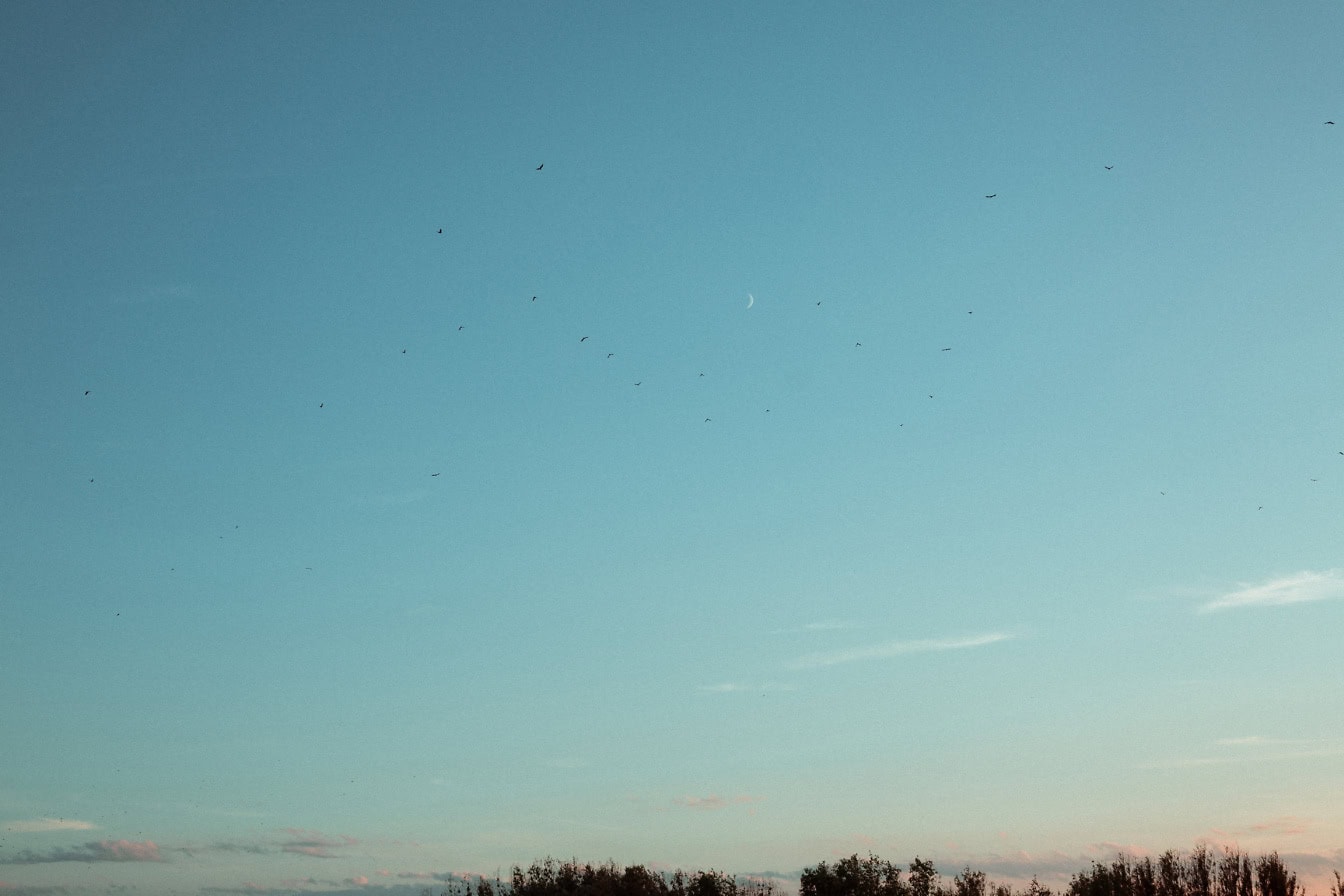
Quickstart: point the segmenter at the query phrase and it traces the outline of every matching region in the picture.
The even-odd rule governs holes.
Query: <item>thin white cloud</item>
[[[1295,740],[1264,738],[1256,736],[1219,739],[1214,743],[1224,751],[1218,755],[1209,755],[1162,760],[1141,764],[1139,768],[1149,770],[1193,768],[1254,763],[1271,763],[1334,757],[1344,755],[1344,746],[1324,740],[1299,739]]]
[[[60,818],[41,818],[36,819],[7,822],[0,826],[0,830],[10,833],[38,833],[77,830],[92,830],[98,828],[93,823],[81,820]]]
[[[1256,585],[1246,585],[1205,602],[1199,609],[1202,614],[1229,609],[1249,607],[1278,606],[1344,597],[1344,572],[1336,568],[1320,572],[1306,571],[1278,578]]]
[[[1012,639],[1013,635],[1002,632],[992,632],[958,638],[903,640],[827,652],[810,653],[794,661],[790,666],[797,669],[817,668],[864,660],[890,658],[911,654],[968,649],[985,646]]]
[[[781,628],[773,630],[771,634],[787,634],[810,633],[829,631],[839,631],[857,628],[861,624],[852,620],[823,620],[792,627]]]
[[[762,693],[774,691],[786,691],[795,690],[792,686],[771,682],[757,684],[734,682],[724,682],[720,683],[698,686],[698,690],[711,693]]]

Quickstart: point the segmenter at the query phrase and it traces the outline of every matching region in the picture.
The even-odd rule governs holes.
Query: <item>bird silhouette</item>
[[[1104,166],[1105,170],[1113,170],[1114,166],[1106,165],[1108,166]]]
[[[994,194],[987,194],[984,198],[991,199],[997,197],[997,193]]]
[[[92,390],[85,390],[84,393],[85,397],[86,396],[90,395],[90,391]]]
[[[585,337],[581,337],[580,342],[586,341],[589,337],[590,336],[583,336]]]
[[[324,402],[320,402],[319,405],[319,409],[324,408]]]
[[[705,422],[711,422],[711,418],[707,418],[709,417],[705,418]]]
[[[531,301],[534,302],[536,301],[537,297],[535,295],[531,297]]]
[[[437,472],[432,474],[431,473],[431,477],[437,477],[441,475],[441,473]]]
[[[638,386],[642,385],[642,381],[634,383],[634,385],[638,387]]]
[[[442,234],[443,232],[442,228],[439,228],[437,232],[438,234]]]
[[[609,352],[607,356],[608,359],[612,358],[614,355],[614,353]]]
[[[1324,122],[1327,125],[1333,125],[1336,123],[1332,120]]]
[[[539,164],[535,170],[540,171],[544,167],[544,163],[540,164]]]
[[[941,351],[946,352],[951,351],[951,347],[946,347],[941,349]]]
[[[459,330],[457,331],[462,331],[464,328],[465,327],[461,325],[457,328]]]
[[[402,354],[406,354],[406,349],[402,349],[401,352]]]
[[[862,344],[860,342],[856,342],[855,345],[855,347],[861,347]]]

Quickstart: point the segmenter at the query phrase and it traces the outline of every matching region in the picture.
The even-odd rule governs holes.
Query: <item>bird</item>
[[[441,473],[437,472],[431,474],[431,477],[437,477],[441,475]]]
[[[1332,120],[1330,120],[1325,122],[1326,125],[1333,125],[1336,123]]]
[[[458,331],[462,331],[464,328],[464,326],[460,325],[459,324]]]
[[[951,351],[951,347],[945,347],[940,350],[944,352]]]
[[[637,386],[637,387],[642,385],[642,381],[634,383],[634,385]]]
[[[705,418],[705,422],[711,422],[711,418],[707,418],[709,417]]]
[[[819,307],[822,303],[821,301],[817,301],[815,304]]]
[[[1103,167],[1106,169],[1104,170],[1113,170],[1113,166],[1107,165]]]
[[[540,164],[539,164],[535,170],[540,171],[544,167],[544,163]]]
[[[585,337],[581,337],[580,342],[586,341],[589,337],[590,336],[583,336]]]
[[[438,234],[442,234],[443,232],[442,228],[439,228],[437,232]]]
[[[986,194],[985,198],[989,199],[996,198],[997,194],[997,193],[993,194]]]
[[[85,397],[86,396],[90,395],[91,390],[85,390],[84,393]]]
[[[699,375],[699,377],[703,377],[706,375],[702,372],[700,372]]]
[[[531,301],[534,302],[536,301],[537,297],[535,295],[531,297]]]
[[[608,352],[607,357],[608,359],[612,358],[615,354],[612,352]]]
[[[324,402],[320,402],[319,405],[319,409],[324,408]]]
[[[406,349],[403,348],[401,351],[402,354],[406,354]]]
[[[861,347],[862,344],[860,342],[856,342],[855,345],[855,347]]]

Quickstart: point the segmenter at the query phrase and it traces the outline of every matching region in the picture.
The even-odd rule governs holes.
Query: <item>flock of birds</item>
[[[995,192],[983,195],[986,200],[994,200],[1000,195]],[[579,337],[578,342],[582,344],[588,342],[592,336],[586,334]],[[748,294],[747,308],[751,308],[755,301],[754,295]],[[539,172],[544,171],[544,162],[537,165],[533,171]],[[466,331],[466,324],[460,324],[456,327],[458,332]],[[82,393],[86,398],[92,395],[92,389],[87,389]],[[1113,171],[1115,165],[1102,165],[1106,171]],[[639,387],[645,382],[641,379],[633,382],[633,386]],[[318,401],[318,409],[325,409],[326,405],[325,401]],[[615,352],[606,352],[606,359],[615,358]],[[942,352],[952,352],[952,346],[941,347]],[[429,473],[434,479],[442,475],[440,471]],[[854,342],[855,349],[864,347],[862,341]],[[706,424],[714,422],[712,417],[708,416],[703,418]],[[538,299],[538,295],[531,295],[530,302],[535,303]],[[1336,123],[1332,120],[1326,120],[1323,124],[1330,126]],[[443,235],[443,228],[437,228],[437,235]],[[816,301],[815,306],[822,307],[822,301]],[[402,348],[400,354],[406,354],[408,349]],[[929,393],[927,398],[934,399],[934,393]],[[967,310],[966,315],[973,315],[973,310]],[[93,483],[96,477],[90,477],[89,482]],[[1344,457],[1344,449],[1337,453]],[[700,371],[699,376],[704,377],[705,373]],[[767,407],[764,412],[769,413],[771,409]],[[1161,491],[1161,495],[1166,495],[1166,491]],[[1264,509],[1262,504],[1256,509]],[[1312,482],[1318,481],[1313,478]]]

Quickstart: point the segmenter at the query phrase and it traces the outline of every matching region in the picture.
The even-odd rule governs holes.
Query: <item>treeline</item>
[[[580,865],[575,861],[561,862],[549,858],[532,864],[529,868],[513,867],[509,880],[479,878],[474,881],[460,880],[450,882],[441,896],[774,896],[774,887],[770,881],[739,880],[725,873],[713,870],[686,873],[680,870],[670,873],[655,872],[641,865],[622,867],[610,862],[598,865],[586,864]],[[423,896],[433,896],[427,888]]]
[[[1295,873],[1284,864],[1277,853],[1254,858],[1237,850],[1212,851],[1201,845],[1186,856],[1169,850],[1156,859],[1119,856],[1110,863],[1095,862],[1090,869],[1074,875],[1058,896],[1306,896]],[[823,862],[802,872],[800,896],[1057,896],[1034,877],[1025,889],[1015,890],[1008,885],[991,883],[984,872],[967,867],[948,882],[942,880],[931,862],[917,858],[908,865],[908,876],[903,878],[901,868],[874,856],[861,859],[855,855],[831,865]],[[1344,880],[1337,871],[1329,896],[1344,896]]]
[[[1057,893],[1034,878],[1023,889],[990,881],[984,872],[967,867],[947,881],[931,862],[917,857],[904,869],[871,854],[861,859],[857,854],[831,863],[824,862],[802,870],[798,896],[1307,896],[1296,876],[1275,853],[1258,857],[1227,849],[1215,852],[1201,845],[1185,856],[1169,850],[1156,859],[1119,856],[1111,863],[1096,862],[1088,869],[1072,876],[1067,886]],[[769,879],[737,878],[717,870],[666,873],[653,871],[642,865],[623,867],[611,862],[595,865],[546,858],[525,869],[514,865],[508,880],[482,878],[451,880],[440,896],[776,896],[776,883]],[[1328,896],[1344,896],[1344,881],[1337,870]],[[434,896],[428,888],[422,896]]]

